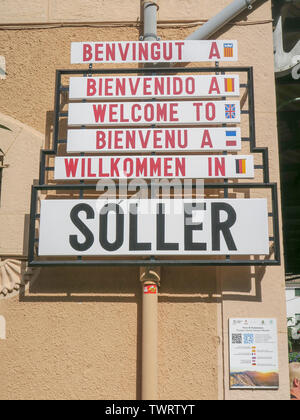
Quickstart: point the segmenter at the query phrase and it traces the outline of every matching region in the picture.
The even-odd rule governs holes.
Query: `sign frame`
[[[269,170],[268,147],[257,147],[256,142],[254,94],[254,82],[253,67],[219,67],[217,62],[215,67],[204,67],[166,68],[156,68],[148,67],[140,69],[129,68],[87,69],[64,69],[56,71],[53,132],[51,145],[49,149],[41,151],[40,168],[40,174],[37,184],[32,187],[28,255],[28,265],[32,267],[55,266],[159,266],[163,265],[170,266],[182,265],[187,266],[277,266],[281,264],[279,219],[277,183],[270,183]],[[249,153],[257,154],[263,163],[255,166],[255,170],[259,171],[262,176],[262,182],[242,183],[229,183],[225,178],[223,183],[206,183],[205,188],[210,190],[215,189],[224,194],[224,198],[228,197],[229,192],[243,192],[248,191],[250,198],[252,189],[265,189],[269,191],[269,195],[272,202],[272,209],[269,214],[270,222],[273,227],[273,236],[269,238],[271,247],[270,256],[262,259],[256,259],[250,256],[244,259],[233,259],[228,257],[221,259],[157,259],[151,256],[145,259],[88,259],[79,257],[74,259],[60,259],[39,258],[36,253],[38,225],[39,221],[39,195],[55,191],[59,194],[67,194],[73,198],[77,191],[79,198],[84,198],[84,191],[96,191],[96,184],[74,183],[54,185],[51,176],[54,170],[51,161],[58,153],[59,149],[66,147],[67,139],[61,137],[61,126],[68,115],[62,108],[68,88],[65,84],[66,77],[74,75],[115,75],[120,74],[127,75],[138,74],[142,75],[165,74],[172,74],[211,74],[242,73],[246,81],[240,83],[240,88],[247,89],[248,93],[248,99],[245,105],[247,108],[242,110],[240,114],[247,114],[249,130],[247,137],[242,137],[242,141],[249,144]]]
[[[122,258],[110,257],[83,257],[85,256],[52,258],[50,257],[39,257],[37,254],[38,238],[37,233],[40,220],[39,207],[39,194],[47,192],[55,191],[64,193],[64,197],[67,190],[73,194],[77,191],[80,198],[84,198],[84,192],[95,191],[95,184],[37,185],[32,187],[29,236],[28,263],[29,267],[54,266],[161,266],[176,266],[180,265],[189,266],[277,266],[281,264],[279,228],[278,198],[277,193],[277,183],[265,183],[255,183],[205,184],[205,190],[224,190],[224,197],[228,197],[229,190],[244,192],[245,190],[262,189],[269,190],[272,198],[272,211],[267,215],[272,221],[272,230],[270,234],[274,235],[269,237],[270,245],[270,255],[262,259],[249,257],[244,259],[227,255],[225,258],[221,257],[217,258],[213,256],[207,258],[203,257],[183,257],[156,257],[149,255],[149,257],[126,257]],[[270,256],[274,254],[274,259]]]
[[[64,96],[68,89],[62,81],[65,76],[83,75],[110,75],[114,74],[127,75],[138,74],[142,75],[161,74],[166,74],[166,68],[154,68],[147,67],[140,69],[125,68],[111,69],[78,69],[56,70],[53,131],[52,144],[52,149],[45,150],[41,150],[39,185],[43,185],[48,183],[48,174],[54,171],[54,167],[49,164],[49,159],[56,155],[60,146],[67,144],[67,139],[60,139],[60,129],[63,119],[68,117],[68,112],[62,111],[61,106]],[[241,118],[244,114],[248,115],[249,121],[249,137],[242,137],[242,142],[249,142],[250,146],[250,153],[261,155],[262,165],[255,166],[255,169],[262,171],[263,180],[264,184],[269,182],[269,170],[268,147],[256,147],[255,115],[254,100],[254,84],[253,67],[206,67],[176,68],[167,68],[167,74],[208,74],[245,73],[247,76],[247,82],[243,84],[241,82],[240,87],[248,89],[248,110],[241,110]]]

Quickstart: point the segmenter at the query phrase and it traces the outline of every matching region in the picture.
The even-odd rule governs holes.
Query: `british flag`
[[[228,119],[235,119],[236,117],[236,106],[233,104],[229,104],[225,105],[225,118]]]

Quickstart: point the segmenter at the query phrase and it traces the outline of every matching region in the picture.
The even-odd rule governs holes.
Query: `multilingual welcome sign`
[[[255,177],[255,160],[253,155],[245,153],[242,143],[242,112],[240,98],[241,79],[238,71],[214,72],[202,69],[201,73],[157,71],[152,73],[136,70],[136,74],[115,71],[105,72],[99,76],[92,72],[70,77],[68,109],[66,115],[67,132],[65,152],[56,155],[53,160],[53,179],[61,190],[66,183],[68,192],[78,184],[82,192],[85,185],[96,189],[97,183],[143,180],[147,184],[158,181],[215,180],[249,181]],[[60,199],[45,199],[40,202],[38,257],[100,257],[125,258],[154,256],[161,257],[168,256],[175,257],[269,255],[269,214],[267,198],[221,197],[216,187],[212,197],[179,198],[175,195],[147,198],[101,196],[97,199],[80,196]],[[233,62],[237,60],[237,41],[218,41],[89,42],[71,43],[71,64],[140,63]]]

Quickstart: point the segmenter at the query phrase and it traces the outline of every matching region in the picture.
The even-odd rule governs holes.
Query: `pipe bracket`
[[[146,282],[155,283],[159,288],[160,284],[160,270],[156,269],[158,268],[148,267],[144,267],[146,268],[141,268],[140,279],[141,282],[145,284]]]
[[[160,6],[158,5],[159,4],[153,1],[150,2],[150,1],[145,0],[144,3],[144,7],[147,8],[152,6],[155,5],[157,9],[157,12],[160,8]],[[150,4],[145,4],[148,3]]]
[[[149,39],[149,38],[153,38],[158,41],[160,40],[160,37],[157,37],[157,35],[153,33],[146,33],[145,35],[144,33],[144,36],[142,36],[139,38],[141,42],[142,41],[146,38]]]

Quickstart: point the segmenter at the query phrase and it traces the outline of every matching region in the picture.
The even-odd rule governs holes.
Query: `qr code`
[[[242,344],[242,334],[232,334],[232,344]]]
[[[254,335],[252,334],[244,334],[243,337],[244,344],[254,344]]]

